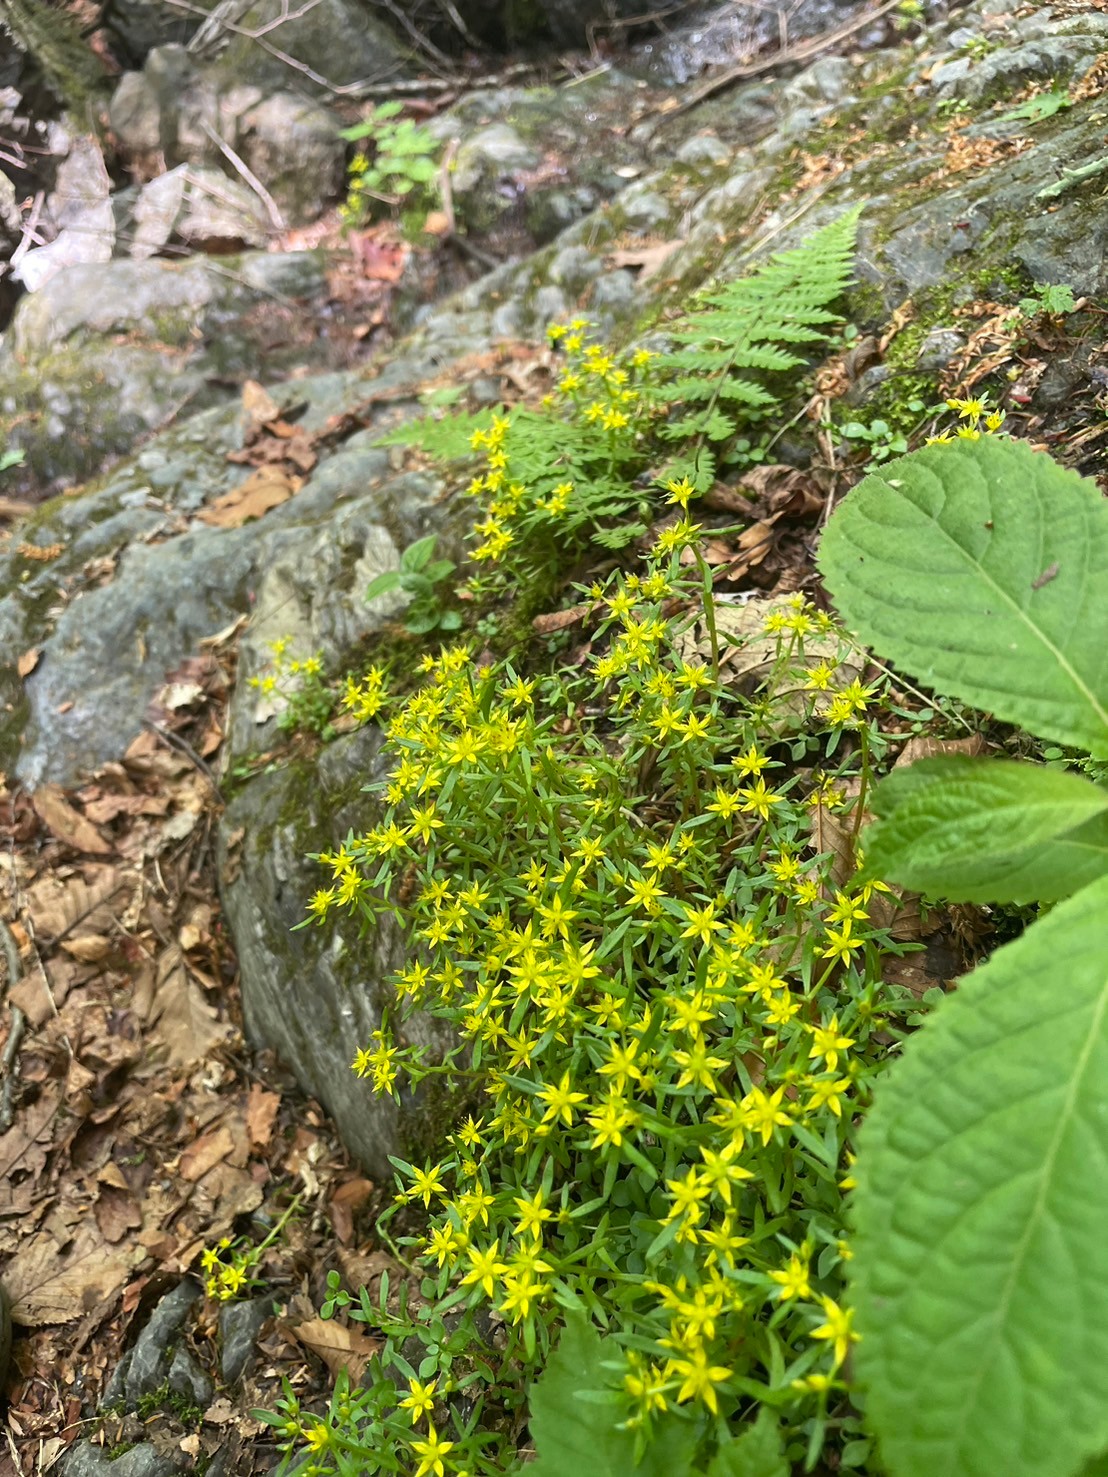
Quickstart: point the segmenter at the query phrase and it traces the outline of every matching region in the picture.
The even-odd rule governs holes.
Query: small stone
[[[225,1304],[220,1311],[220,1331],[222,1344],[221,1375],[225,1384],[233,1384],[245,1374],[254,1353],[259,1332],[272,1311],[272,1298],[258,1298],[246,1301]]]
[[[938,372],[945,368],[966,345],[966,338],[954,328],[939,327],[930,331],[921,343],[915,367],[924,372]]]
[[[152,1445],[143,1443],[114,1458],[101,1446],[85,1441],[73,1446],[66,1456],[61,1471],[63,1477],[174,1477],[186,1469],[169,1458],[158,1453]]]
[[[200,1408],[206,1407],[213,1395],[213,1383],[192,1353],[183,1347],[178,1347],[170,1364],[167,1378],[170,1390]]]
[[[140,1398],[159,1389],[166,1383],[173,1357],[171,1353],[178,1341],[191,1307],[200,1296],[201,1288],[195,1280],[187,1278],[159,1301],[131,1351],[131,1358],[124,1384],[126,1401],[134,1406]]]

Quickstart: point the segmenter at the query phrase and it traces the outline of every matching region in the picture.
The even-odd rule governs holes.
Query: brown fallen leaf
[[[266,1091],[259,1084],[255,1083],[250,1086],[246,1108],[246,1125],[251,1144],[258,1148],[265,1148],[269,1144],[281,1100],[279,1093]]]
[[[37,814],[53,835],[76,850],[91,854],[102,855],[110,854],[113,848],[92,823],[71,805],[60,786],[47,784],[39,787],[32,796],[32,804]]]
[[[348,1371],[352,1383],[357,1384],[369,1359],[382,1345],[381,1339],[372,1339],[357,1329],[345,1326],[334,1319],[326,1320],[315,1318],[292,1325],[291,1330],[300,1343],[324,1362],[333,1375],[337,1375],[343,1370]]]
[[[893,767],[896,768],[905,767],[923,759],[946,755],[975,756],[984,753],[986,746],[983,735],[973,734],[964,739],[944,740],[924,735],[911,738],[905,745]]]
[[[259,468],[236,487],[199,511],[198,518],[209,525],[226,528],[240,527],[249,520],[260,518],[272,508],[290,499],[303,484],[302,479],[288,473],[278,466],[265,466]]]
[[[27,1239],[5,1267],[4,1281],[11,1300],[13,1321],[23,1326],[38,1327],[47,1324],[65,1323],[107,1302],[129,1277],[135,1256],[144,1254],[134,1249],[129,1253],[111,1248],[87,1221],[63,1248],[49,1232],[37,1232]]]
[[[337,1239],[342,1246],[349,1245],[354,1235],[353,1212],[368,1199],[374,1188],[373,1182],[357,1176],[339,1186],[332,1195],[330,1205],[331,1222]]]
[[[143,1218],[140,1206],[128,1188],[110,1184],[102,1184],[94,1209],[97,1225],[105,1241],[113,1245],[122,1241],[129,1231],[142,1226]]]
[[[179,946],[171,945],[163,950],[154,964],[146,967],[136,981],[134,1003],[135,1012],[145,1020],[156,1040],[166,1046],[170,1062],[186,1066],[206,1057],[231,1034],[230,1026],[220,1021],[216,1011],[208,1005],[201,990],[184,964]]]
[[[179,1171],[182,1178],[189,1182],[195,1182],[231,1153],[235,1145],[234,1136],[226,1126],[221,1126],[210,1133],[203,1135],[187,1148],[180,1156]]]
[[[564,609],[535,616],[532,621],[532,628],[540,635],[549,634],[579,623],[587,618],[598,606],[596,602],[587,602]]]
[[[17,662],[17,673],[22,678],[28,676],[36,668],[41,656],[41,648],[33,647],[22,653]]]

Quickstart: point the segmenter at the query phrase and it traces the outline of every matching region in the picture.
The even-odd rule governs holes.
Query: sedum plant
[[[518,1470],[525,1429],[538,1452],[534,1477],[673,1477],[814,1470],[823,1455],[857,1469],[869,1451],[849,1399],[846,1367],[855,1337],[842,1289],[849,1256],[841,1213],[857,1118],[915,999],[881,979],[886,920],[873,884],[858,885],[813,839],[813,815],[850,809],[845,787],[883,742],[872,713],[877,694],[842,664],[850,650],[830,621],[798,596],[769,614],[765,680],[750,697],[720,677],[717,652],[688,646],[687,629],[706,597],[697,566],[682,561],[699,543],[687,482],[668,489],[678,518],[653,541],[642,566],[586,591],[601,615],[589,666],[527,680],[506,663],[477,666],[463,644],[424,659],[424,683],[393,715],[386,729],[391,763],[378,822],[321,860],[333,877],[310,904],[321,925],[341,912],[368,927],[386,909],[408,923],[413,955],[396,977],[397,1010],[359,1053],[353,1067],[380,1094],[436,1082],[454,1121],[429,1162],[396,1161],[396,1202],[380,1226],[412,1268],[402,1307],[330,1291],[329,1306],[382,1328],[389,1339],[356,1390],[341,1384],[324,1418],[303,1413],[291,1393],[272,1417],[290,1458],[309,1450],[311,1473],[501,1474]],[[405,1014],[418,1007],[452,1024],[460,1044],[441,1061],[406,1043]]]
[[[855,1365],[884,1463],[893,1477],[1062,1477],[1101,1470],[1108,1445],[1108,1174],[1108,789],[1074,773],[1013,761],[947,757],[921,762],[880,782],[872,801],[877,820],[864,834],[868,873],[956,901],[1053,904],[1015,941],[995,951],[906,1043],[860,1133],[850,1293],[861,1335]],[[935,689],[1096,759],[1108,757],[1108,509],[1099,488],[1021,443],[986,437],[927,447],[864,479],[830,520],[819,558],[844,621],[880,654]]]

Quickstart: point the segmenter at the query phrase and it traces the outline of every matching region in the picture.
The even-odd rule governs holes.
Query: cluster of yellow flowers
[[[948,444],[956,439],[976,440],[981,438],[983,426],[985,434],[994,434],[1000,431],[1006,419],[1005,411],[998,409],[990,410],[985,396],[966,398],[949,397],[946,402],[947,408],[956,412],[960,423],[952,430],[945,430],[927,438],[926,444]]]
[[[470,557],[496,564],[548,522],[557,521],[562,535],[607,512],[614,488],[609,474],[633,455],[654,409],[645,392],[655,354],[640,348],[621,364],[598,344],[587,341],[588,320],[579,318],[566,325],[552,325],[547,334],[565,356],[566,365],[542,403],[543,414],[494,415],[490,427],[472,433],[471,448],[484,453],[485,468],[468,483],[467,493],[483,499],[485,514],[474,523],[475,544]],[[549,455],[548,441],[558,436],[557,455]]]
[[[384,1024],[352,1065],[380,1092],[395,1092],[401,1072],[442,1075],[483,1095],[450,1137],[446,1157],[422,1166],[399,1161],[399,1201],[433,1212],[421,1249],[447,1287],[490,1301],[533,1352],[536,1320],[555,1319],[559,1294],[585,1291],[618,1314],[628,1339],[624,1386],[630,1422],[647,1423],[668,1405],[695,1403],[714,1416],[742,1378],[766,1378],[775,1339],[794,1338],[793,1398],[829,1398],[854,1336],[838,1294],[847,1253],[835,1215],[855,1115],[884,1051],[878,1032],[888,1027],[869,905],[874,885],[830,888],[807,829],[808,801],[834,802],[835,776],[801,779],[707,666],[674,653],[674,625],[662,606],[684,591],[679,545],[659,539],[644,576],[617,576],[601,595],[608,648],[593,660],[590,679],[526,681],[509,666],[477,668],[463,643],[422,661],[425,680],[386,727],[394,762],[385,789],[386,810],[375,827],[321,858],[334,879],[310,904],[320,922],[337,906],[375,915],[403,880],[416,951],[395,979],[404,1010],[427,1009],[452,1021],[462,1045],[442,1064],[396,1042]],[[808,693],[816,726],[859,726],[875,694],[856,679],[833,692],[837,660],[805,658],[804,636],[836,634],[828,618],[798,596],[768,622],[779,643],[778,682]],[[407,1400],[414,1423],[431,1414],[433,1388],[415,1383]],[[685,510],[693,489],[676,483],[673,499]]]

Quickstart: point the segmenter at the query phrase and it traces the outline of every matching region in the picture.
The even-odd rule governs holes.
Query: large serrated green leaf
[[[855,1366],[885,1461],[894,1477],[1066,1477],[1108,1446],[1108,932],[1108,878],[1102,878],[1056,908],[1018,940],[997,951],[906,1044],[902,1060],[881,1086],[860,1135],[852,1291],[860,1334]]]
[[[988,437],[925,448],[865,478],[846,498],[829,523],[820,549],[819,564],[845,623],[880,654],[936,689],[988,710],[1039,735],[1108,757],[1108,505],[1097,487],[1020,442]]]
[[[719,1448],[709,1468],[708,1477],[788,1477],[789,1468],[784,1453],[778,1420],[770,1409],[763,1407],[753,1425]]]
[[[879,819],[865,831],[863,842],[868,872],[911,888],[958,901],[1020,903],[1057,900],[1079,890],[1108,869],[1108,791],[1075,774],[1012,761],[948,756],[923,760],[889,775],[875,790],[873,807]]]
[[[697,1428],[693,1421],[667,1415],[656,1421],[640,1461],[636,1460],[635,1434],[619,1427],[627,1412],[614,1390],[605,1388],[608,1376],[604,1368],[605,1342],[582,1312],[569,1312],[557,1347],[530,1393],[530,1430],[539,1456],[523,1469],[529,1477],[671,1477],[690,1470],[697,1439]]]

